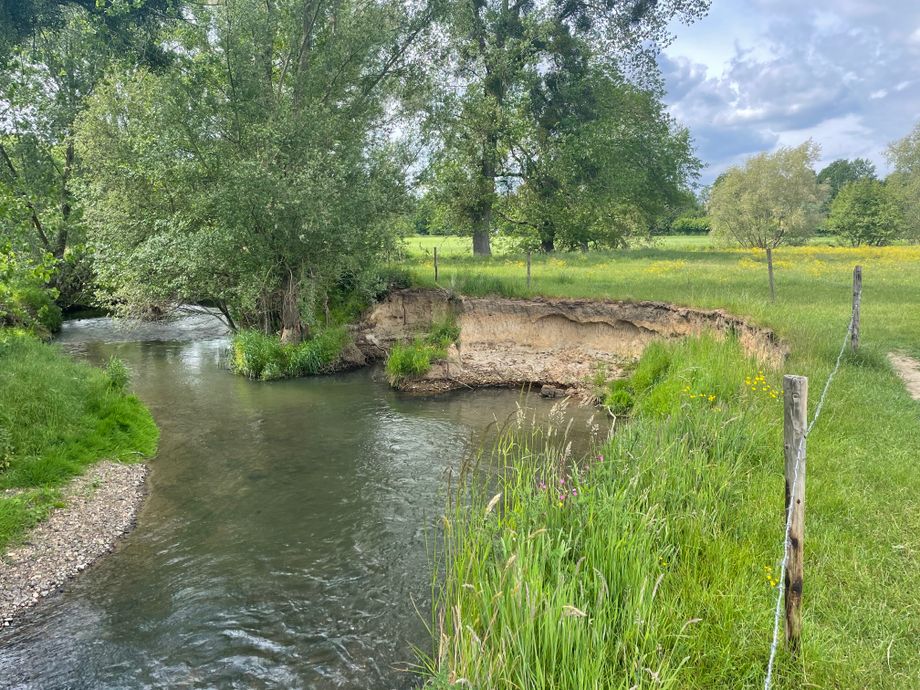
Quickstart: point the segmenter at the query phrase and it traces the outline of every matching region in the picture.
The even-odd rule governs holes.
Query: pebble
[[[85,474],[75,479],[64,491],[65,507],[54,510],[46,520],[38,525],[17,545],[0,554],[0,620],[4,628],[13,626],[24,611],[46,597],[56,594],[68,580],[85,571],[95,560],[112,551],[117,539],[132,529],[137,511],[146,494],[145,482],[148,470],[144,464],[126,464],[104,461],[92,465]]]

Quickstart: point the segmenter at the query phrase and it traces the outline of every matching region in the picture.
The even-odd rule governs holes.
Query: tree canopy
[[[781,245],[799,242],[813,232],[821,217],[820,209],[827,191],[818,182],[812,166],[818,157],[820,148],[810,140],[795,148],[781,148],[773,153],[763,153],[752,157],[741,167],[734,167],[724,173],[712,188],[709,201],[709,210],[713,231],[716,235],[744,246],[766,250],[771,284],[771,294],[773,290],[772,250]]]

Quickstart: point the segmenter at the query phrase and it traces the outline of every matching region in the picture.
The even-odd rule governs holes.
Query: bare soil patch
[[[888,354],[889,360],[894,368],[899,377],[903,380],[909,394],[916,400],[920,400],[920,361],[901,353],[893,353]]]

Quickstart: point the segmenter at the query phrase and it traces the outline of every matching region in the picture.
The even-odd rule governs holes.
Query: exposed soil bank
[[[584,388],[599,364],[604,365],[610,378],[622,374],[622,366],[638,357],[650,341],[690,336],[708,332],[721,336],[734,334],[747,352],[767,363],[780,365],[788,350],[773,331],[753,325],[720,310],[702,310],[655,302],[632,302],[536,298],[532,299],[476,298],[457,296],[442,290],[412,289],[394,292],[372,308],[354,332],[357,351],[349,355],[350,363],[383,358],[394,343],[406,341],[428,330],[432,323],[452,314],[460,328],[459,343],[449,351],[447,360],[434,365],[427,375],[409,385],[411,389],[433,391],[464,387],[538,385],[547,384],[564,388]]]
[[[27,608],[59,590],[64,583],[84,570],[95,560],[113,549],[116,541],[133,527],[136,513],[146,493],[145,484],[148,466],[141,464],[125,464],[103,461],[93,465],[82,475],[73,480],[64,490],[66,506],[53,511],[49,517],[30,531],[21,545],[12,548],[0,556],[0,625],[9,626]]]

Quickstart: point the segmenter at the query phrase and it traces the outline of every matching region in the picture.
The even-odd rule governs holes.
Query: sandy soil
[[[901,353],[889,353],[888,358],[897,373],[903,381],[909,394],[916,400],[920,400],[920,361]]]

